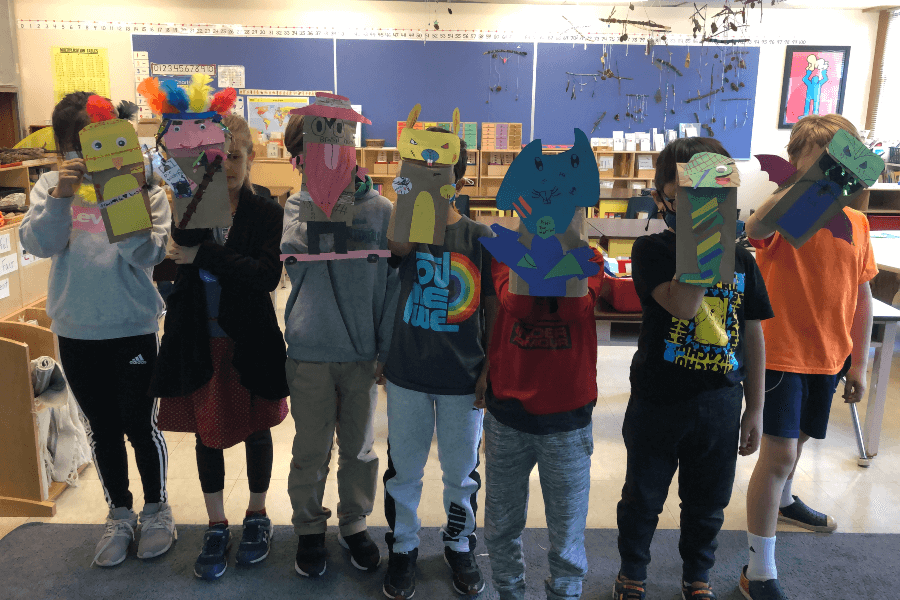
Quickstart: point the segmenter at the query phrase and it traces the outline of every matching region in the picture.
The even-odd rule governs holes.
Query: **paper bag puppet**
[[[817,160],[805,173],[799,174],[789,162],[777,156],[769,155],[757,155],[763,171],[767,172],[769,178],[780,186],[773,195],[779,199],[772,209],[761,219],[762,223],[776,230],[795,248],[799,248],[822,228],[828,229],[835,238],[853,243],[851,223],[843,210],[862,191],[876,182],[884,168],[884,161],[857,139],[845,130],[839,130]]]
[[[688,163],[678,163],[677,168],[678,185],[676,218],[676,276],[681,282],[704,287],[713,287],[721,282],[730,283],[734,280],[735,248],[737,209],[736,190],[740,183],[740,176],[733,159],[715,153],[703,152],[694,155]]]
[[[308,192],[310,200],[301,204],[298,219],[307,223],[307,254],[282,255],[282,259],[291,265],[299,260],[326,260],[363,258],[376,263],[379,256],[390,257],[388,248],[355,250],[348,249],[353,223],[357,168],[355,134],[358,123],[372,124],[370,120],[353,110],[349,99],[343,96],[318,91],[314,104],[291,110],[290,114],[303,115],[303,152],[293,160],[295,165],[303,165],[302,189]],[[331,252],[321,253],[322,236],[332,234],[333,247]]]
[[[231,87],[212,95],[211,79],[208,75],[194,74],[187,89],[181,89],[174,81],[168,80],[161,83],[155,78],[144,79],[136,90],[146,98],[152,111],[162,116],[163,120],[157,136],[157,144],[166,159],[164,178],[173,188],[175,199],[175,224],[181,229],[227,227],[232,223],[226,176],[223,165],[229,150],[231,134],[222,123],[222,118],[229,113],[236,100],[236,91]]]
[[[397,195],[397,201],[391,217],[387,234],[388,239],[398,243],[414,242],[438,245],[443,244],[450,202],[455,196],[455,180],[453,168],[459,158],[461,149],[459,134],[460,124],[459,109],[454,109],[451,133],[433,132],[414,128],[421,111],[421,105],[417,104],[411,111],[398,141],[398,150],[401,160],[399,176],[392,181],[393,188]]]
[[[147,193],[143,159],[135,129],[129,121],[137,111],[137,107],[129,102],[121,102],[116,109],[110,100],[93,94],[88,98],[86,109],[92,122],[79,132],[82,155],[95,192],[87,197],[96,199],[96,205],[110,243],[114,243],[141,232],[152,229],[149,197]]]
[[[599,173],[595,156],[587,138],[581,130],[575,128],[575,145],[559,155],[543,155],[540,139],[531,141],[513,161],[499,189],[496,199],[498,210],[515,210],[521,220],[517,233],[496,224],[491,226],[497,237],[479,239],[496,259],[511,268],[510,293],[534,296],[581,297],[588,293],[586,278],[599,272],[599,265],[590,261],[594,254],[587,241],[586,222],[582,208],[596,205],[599,197]]]

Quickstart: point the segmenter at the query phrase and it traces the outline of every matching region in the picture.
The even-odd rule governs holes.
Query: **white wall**
[[[579,26],[590,26],[596,31],[603,25],[596,20],[609,14],[610,7],[592,6],[452,3],[453,15],[447,14],[447,3],[343,1],[327,4],[317,0],[296,0],[289,4],[279,0],[196,0],[159,0],[144,4],[145,10],[132,0],[107,0],[89,4],[67,0],[13,0],[18,19],[94,20],[135,22],[226,23],[249,25],[331,25],[338,23],[359,27],[424,28],[437,17],[443,29],[479,29],[524,32],[569,29],[564,16]],[[766,9],[761,23],[752,25],[746,37],[776,39],[805,39],[807,44],[851,45],[844,115],[861,127],[867,106],[878,14],[852,10],[778,9]],[[109,48],[112,98],[134,99],[130,34],[58,31],[18,30],[18,38],[25,124],[39,124],[48,119],[53,108],[51,50],[53,46],[97,46]],[[752,153],[782,153],[790,131],[776,129],[785,51],[784,45],[762,45],[761,49],[753,134],[751,144]],[[644,8],[639,5],[635,14],[671,25],[676,33],[690,33],[689,8]],[[757,190],[756,160],[740,165],[745,177],[738,203],[743,207],[755,206],[763,189]],[[751,23],[759,21],[759,9],[751,11]]]

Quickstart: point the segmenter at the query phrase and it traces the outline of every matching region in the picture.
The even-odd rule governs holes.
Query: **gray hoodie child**
[[[285,310],[285,336],[288,356],[300,362],[328,362],[385,361],[389,350],[399,288],[396,270],[389,267],[386,258],[380,258],[377,264],[368,263],[366,259],[350,259],[319,261],[301,261],[285,267],[293,285]],[[355,195],[353,223],[347,250],[387,249],[386,233],[392,208],[391,202],[367,186],[363,193]],[[304,185],[301,191],[289,198],[285,206],[284,224],[281,248],[284,254],[307,254],[307,224],[298,220],[302,202],[312,202]],[[326,235],[322,237],[320,252],[332,252],[332,246]]]
[[[150,232],[143,232],[116,243],[110,244],[102,225],[97,222],[98,210],[77,211],[75,216],[72,206],[73,198],[55,198],[49,195],[58,183],[58,173],[54,171],[43,175],[31,191],[30,208],[19,228],[20,243],[26,251],[39,257],[52,259],[48,288],[47,312],[52,321],[52,331],[62,337],[85,340],[103,340],[142,335],[158,331],[158,320],[164,308],[164,303],[152,281],[152,268],[164,259],[171,226],[171,215],[165,192],[156,185],[149,190],[153,228]]]

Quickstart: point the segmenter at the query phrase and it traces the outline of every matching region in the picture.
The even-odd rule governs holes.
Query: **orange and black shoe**
[[[717,600],[717,597],[708,583],[696,582],[690,585],[685,585],[682,582],[682,600]]]
[[[612,596],[613,600],[645,600],[646,594],[643,581],[637,581],[626,579],[620,572],[615,582]]]

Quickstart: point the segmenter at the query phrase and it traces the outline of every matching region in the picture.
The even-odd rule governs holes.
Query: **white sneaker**
[[[159,556],[168,551],[177,537],[177,533],[171,508],[168,503],[146,503],[140,515],[140,528],[141,534],[137,554],[140,559],[147,559]]]
[[[107,519],[105,532],[97,546],[95,556],[92,563],[102,567],[111,567],[119,564],[125,560],[129,546],[133,540],[139,517],[130,509],[121,507],[110,510]]]

